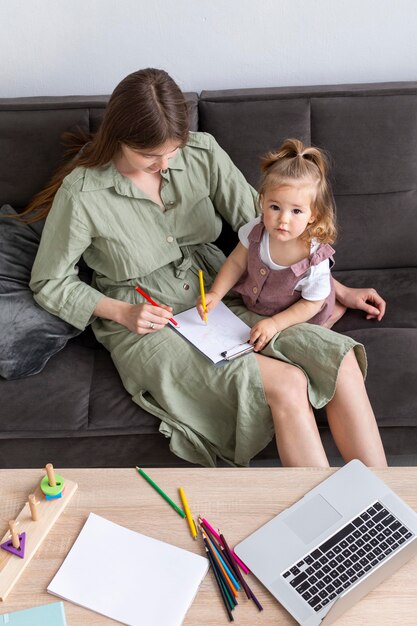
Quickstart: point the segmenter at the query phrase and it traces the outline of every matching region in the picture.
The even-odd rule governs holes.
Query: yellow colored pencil
[[[204,282],[203,278],[203,274],[202,270],[199,270],[199,278],[200,288],[201,300],[204,312],[204,322],[207,323],[208,321],[207,310],[205,296]]]
[[[185,513],[190,529],[192,535],[194,539],[197,539],[197,531],[196,526],[192,517],[190,509],[183,489],[184,488],[180,487],[179,490],[180,497],[182,502]]]

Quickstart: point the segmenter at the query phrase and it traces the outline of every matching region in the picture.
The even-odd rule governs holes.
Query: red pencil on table
[[[148,302],[154,306],[159,307],[161,306],[153,300],[150,296],[143,291],[140,287],[136,286],[135,288]],[[174,318],[169,318],[169,320],[173,325],[178,326],[178,324]]]

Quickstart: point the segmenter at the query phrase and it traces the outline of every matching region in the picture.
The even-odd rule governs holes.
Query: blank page
[[[133,531],[91,513],[72,548],[48,588],[49,592],[130,626],[180,626],[208,569],[208,560],[204,557]]]
[[[253,348],[248,342],[251,328],[222,302],[219,302],[216,308],[208,314],[208,323],[206,324],[200,317],[195,307],[176,315],[175,320],[179,323],[179,327],[175,327],[176,332],[182,335],[191,343],[210,359],[215,364],[221,362],[224,358],[221,353],[225,351],[231,350],[239,346],[241,350]]]

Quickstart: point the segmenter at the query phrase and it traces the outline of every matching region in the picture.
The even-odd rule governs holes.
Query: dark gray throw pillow
[[[10,205],[4,205],[0,210],[0,376],[10,380],[20,378],[38,373],[43,369],[49,358],[63,348],[69,339],[79,334],[81,331],[43,309],[35,303],[29,285],[31,270],[37,251],[44,222],[38,222],[32,225],[26,225],[15,219],[3,218],[4,215],[16,214]]]

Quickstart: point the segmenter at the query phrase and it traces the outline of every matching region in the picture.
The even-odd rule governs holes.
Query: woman
[[[109,101],[102,124],[96,135],[29,205],[25,218],[48,216],[32,274],[31,286],[37,303],[82,330],[90,321],[97,338],[110,352],[124,384],[135,402],[161,419],[161,432],[170,439],[171,450],[188,461],[213,466],[218,456],[235,465],[244,465],[272,439],[274,432],[283,465],[328,466],[311,406],[325,406],[333,436],[344,459],[358,458],[369,465],[383,466],[386,462],[375,419],[366,394],[358,359],[365,370],[363,348],[351,339],[322,328],[313,332],[307,324],[285,330],[260,354],[252,354],[217,369],[166,325],[170,316],[193,306],[199,293],[198,270],[202,268],[212,281],[225,258],[212,243],[220,235],[222,215],[235,230],[255,216],[255,192],[210,135],[189,132],[186,102],[177,84],[162,70],[146,69],[127,76],[116,88]],[[344,306],[368,307],[371,315],[381,315],[383,302],[376,293],[373,298],[374,307],[365,303],[370,294],[367,290],[348,290],[337,283],[336,294]],[[95,272],[91,287],[78,279],[77,263],[81,255]],[[247,311],[240,300],[229,300],[230,307],[251,325],[260,317]],[[138,285],[163,307],[155,307],[145,301],[134,289]],[[320,345],[326,344],[326,360],[321,362]]]

